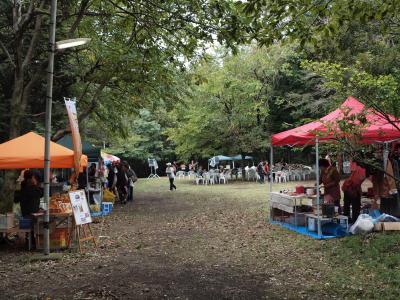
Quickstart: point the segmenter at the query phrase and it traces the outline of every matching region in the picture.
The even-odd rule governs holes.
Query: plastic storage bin
[[[24,218],[22,216],[19,220],[19,228],[22,229],[30,229],[32,226],[32,219],[28,218]]]
[[[111,202],[102,202],[101,206],[101,210],[103,214],[103,215],[107,215],[111,212],[113,207],[113,203]]]

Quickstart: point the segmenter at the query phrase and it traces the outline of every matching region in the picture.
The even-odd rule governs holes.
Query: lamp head
[[[56,43],[56,49],[58,50],[75,47],[83,45],[88,43],[92,39],[88,38],[75,38],[77,39],[72,39],[64,40],[57,42]]]

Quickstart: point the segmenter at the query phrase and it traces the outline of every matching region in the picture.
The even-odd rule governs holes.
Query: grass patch
[[[176,180],[177,191],[167,193],[168,187],[168,181],[164,178],[157,180],[140,180],[137,190],[138,194],[143,197],[160,194],[176,201],[182,201],[188,205],[188,210],[183,213],[194,216],[204,213],[217,214],[221,209],[222,215],[214,217],[222,221],[225,213],[229,210],[236,211],[232,218],[242,218],[243,220],[227,220],[227,224],[231,222],[238,223],[242,222],[243,226],[260,223],[265,225],[259,230],[249,230],[249,236],[246,240],[234,241],[230,243],[217,243],[212,247],[228,252],[226,244],[236,249],[238,259],[242,261],[243,265],[263,268],[263,257],[267,259],[271,268],[296,269],[300,267],[310,283],[305,288],[305,292],[309,295],[317,292],[333,297],[354,299],[363,298],[396,299],[400,294],[400,233],[374,233],[364,236],[353,236],[325,241],[319,241],[293,233],[277,226],[267,224],[268,210],[269,186],[256,183],[242,182],[232,182],[226,185],[216,185],[212,186],[196,185],[192,181],[184,180]],[[294,187],[297,183],[274,184],[275,191]],[[203,236],[195,235],[192,240],[193,245],[206,242]],[[253,235],[260,235],[265,238],[251,238]],[[232,232],[236,228],[230,228]]]

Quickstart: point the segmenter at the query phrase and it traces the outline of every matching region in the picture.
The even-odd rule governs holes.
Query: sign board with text
[[[71,203],[75,221],[76,225],[79,225],[88,224],[92,222],[91,216],[85,192],[84,190],[78,190],[70,192],[69,191],[69,196]]]

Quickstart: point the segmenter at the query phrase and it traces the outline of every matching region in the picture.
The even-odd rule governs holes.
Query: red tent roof
[[[348,116],[357,114],[363,111],[365,107],[360,101],[355,98],[350,96],[339,108],[317,121],[311,122],[296,128],[272,135],[272,146],[282,146],[286,145],[293,146],[301,146],[314,144],[317,136],[320,141],[329,140],[337,137],[337,132],[328,132],[332,131],[327,128],[327,122],[332,123],[336,120],[343,119],[344,115],[343,112],[348,110]],[[371,109],[366,110],[366,116],[368,125],[362,132],[362,141],[366,143],[382,142],[400,139],[400,131],[385,118]],[[389,115],[391,119],[400,125],[400,122],[393,117]]]

